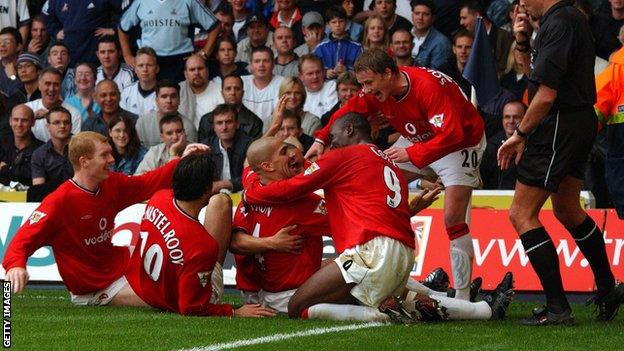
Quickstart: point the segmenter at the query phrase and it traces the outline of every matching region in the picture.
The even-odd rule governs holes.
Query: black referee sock
[[[591,217],[587,216],[585,220],[578,226],[574,228],[567,228],[580,250],[588,261],[593,272],[595,278],[599,296],[603,296],[609,293],[613,288],[615,284],[615,280],[607,256],[603,234]]]
[[[548,311],[555,313],[562,313],[570,308],[563,289],[562,280],[559,268],[559,261],[556,249],[544,227],[541,227],[527,231],[520,236],[523,246],[535,271],[539,278],[544,290],[546,297]]]

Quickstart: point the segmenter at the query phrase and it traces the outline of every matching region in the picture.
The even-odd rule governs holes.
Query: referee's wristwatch
[[[524,132],[520,129],[520,125],[519,122],[516,126],[515,130],[518,136],[522,138],[522,139],[526,139],[530,133]]]

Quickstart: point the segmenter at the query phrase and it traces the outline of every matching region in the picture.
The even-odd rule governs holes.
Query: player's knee
[[[517,208],[519,207],[512,206],[509,211],[509,217],[510,221],[515,229],[517,230],[521,224],[526,222],[528,219],[524,210]]]

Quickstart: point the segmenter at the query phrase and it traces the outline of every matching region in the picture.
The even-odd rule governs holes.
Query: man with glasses
[[[48,183],[55,183],[59,184],[73,176],[73,169],[68,157],[68,145],[71,138],[72,123],[70,111],[61,106],[57,106],[52,108],[45,116],[46,125],[50,135],[50,139],[43,145],[36,149],[33,153],[31,165],[33,178],[32,185],[38,185]]]

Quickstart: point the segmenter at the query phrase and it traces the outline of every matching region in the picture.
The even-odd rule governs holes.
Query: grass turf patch
[[[62,290],[39,290],[29,289],[24,295],[12,295],[12,348],[20,350],[173,350],[196,347],[202,347],[239,340],[302,332],[317,329],[358,324],[354,322],[310,321],[290,320],[284,316],[267,319],[200,317],[185,317],[149,309],[109,307],[77,307],[72,305],[66,292]],[[445,323],[409,325],[392,325],[298,337],[250,346],[244,349],[265,350],[414,350],[420,349],[453,350],[500,350],[521,349],[526,350],[545,349],[550,350],[597,349],[604,350],[619,349],[623,341],[624,316],[617,317],[612,323],[599,323],[594,321],[593,308],[577,305],[572,306],[578,325],[571,327],[549,327],[537,328],[518,326],[515,320],[527,316],[534,304],[513,301],[505,321],[497,322],[454,321]],[[237,296],[229,295],[228,302],[241,303]]]

